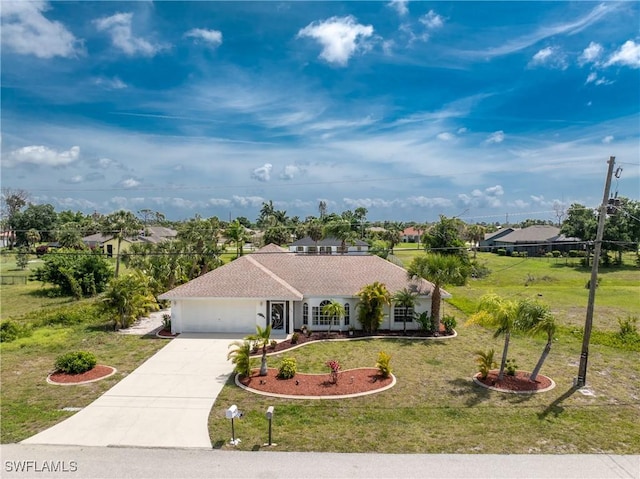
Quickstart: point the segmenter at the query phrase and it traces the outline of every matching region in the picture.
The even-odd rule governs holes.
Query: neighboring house
[[[316,242],[307,236],[290,244],[289,251],[301,254],[320,254],[325,255],[338,254],[361,255],[368,254],[369,247],[367,243],[361,240],[356,240],[352,242],[347,241],[345,245],[345,251],[342,250],[342,241],[336,238],[324,238]]]
[[[510,227],[505,227],[507,228],[502,228],[494,232],[485,234],[484,239],[479,242],[479,250],[485,252],[494,250],[495,242],[499,239],[516,230]]]
[[[136,238],[124,238],[121,240],[120,251],[122,253],[127,252],[132,243],[160,243],[158,242],[174,239],[177,235],[177,231],[169,228],[152,226],[154,227],[146,227]],[[117,253],[118,243],[118,239],[110,235],[105,235],[101,233],[85,236],[82,240],[85,245],[92,249],[100,248],[104,254],[110,257]]]
[[[219,332],[245,334],[254,333],[257,325],[271,324],[274,337],[283,337],[306,324],[312,331],[334,329],[362,328],[357,319],[358,293],[363,287],[376,281],[384,283],[392,294],[406,287],[419,294],[414,312],[430,311],[433,284],[422,279],[409,279],[406,270],[377,256],[367,255],[322,255],[294,254],[272,243],[251,254],[246,255],[161,295],[159,299],[171,301],[172,332]],[[413,314],[392,306],[385,309],[386,314],[381,329],[403,330],[403,316]],[[346,316],[330,325],[330,318],[322,314],[322,308],[332,300],[338,301],[345,306]],[[416,329],[420,326],[414,321],[407,321],[407,329]],[[447,292],[442,291],[444,299],[451,297]]]
[[[495,240],[493,245],[497,248],[502,248],[506,249],[508,253],[519,252],[527,252],[528,256],[541,256],[548,252],[555,251],[568,252],[568,250],[582,249],[581,240],[578,238],[568,238],[560,234],[560,228],[555,226],[545,225],[535,225],[526,228],[515,230]]]
[[[420,230],[413,227],[408,227],[403,230],[401,237],[403,243],[421,243],[421,237],[425,230]]]

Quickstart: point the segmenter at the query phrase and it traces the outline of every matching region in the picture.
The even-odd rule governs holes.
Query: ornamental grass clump
[[[331,381],[333,384],[337,384],[338,380],[338,374],[340,370],[340,364],[335,360],[330,360],[326,362],[326,366],[330,368],[330,377]]]

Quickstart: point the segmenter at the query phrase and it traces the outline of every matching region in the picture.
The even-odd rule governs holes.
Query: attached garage
[[[177,332],[197,332],[210,333],[214,332],[251,334],[256,332],[256,324],[262,324],[265,320],[258,320],[259,302],[254,299],[214,299],[204,298],[199,300],[195,299],[188,301],[172,301],[172,328]]]

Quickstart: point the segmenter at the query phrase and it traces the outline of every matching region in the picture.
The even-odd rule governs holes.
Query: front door
[[[274,302],[276,301],[270,303],[270,318],[271,326],[272,330],[276,331],[280,331],[284,330],[286,314],[285,302]]]

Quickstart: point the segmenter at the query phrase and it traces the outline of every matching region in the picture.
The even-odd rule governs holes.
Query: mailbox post
[[[269,406],[267,409],[266,413],[266,417],[268,421],[268,443],[265,445],[272,446],[277,445],[272,443],[272,422],[274,410],[274,406]]]
[[[234,420],[236,417],[240,417],[241,413],[238,410],[237,406],[234,404],[227,409],[226,414],[226,418],[231,420],[232,437],[230,443],[230,444],[236,446],[241,442],[240,439],[236,439],[235,434],[234,424]]]

